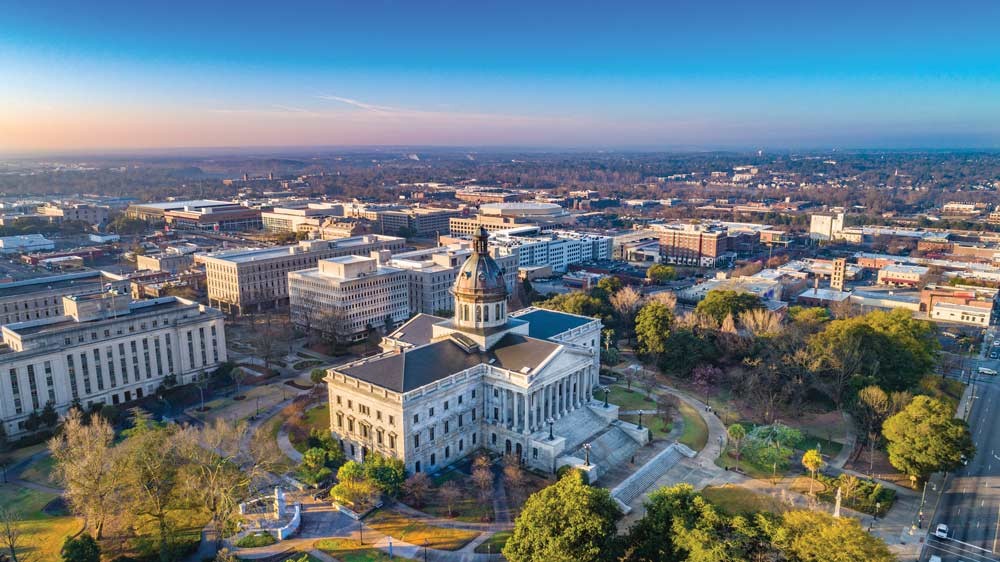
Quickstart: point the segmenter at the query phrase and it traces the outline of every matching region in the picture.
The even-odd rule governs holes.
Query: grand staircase
[[[678,462],[683,457],[691,450],[675,443],[670,445],[650,460],[612,490],[611,494],[628,513],[628,504],[645,491],[658,479]]]

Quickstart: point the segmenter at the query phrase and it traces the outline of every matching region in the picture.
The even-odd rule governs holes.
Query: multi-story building
[[[154,225],[162,225],[165,221],[165,214],[169,211],[192,209],[226,208],[235,204],[230,201],[206,200],[179,200],[157,203],[144,203],[131,205],[125,210],[126,217],[148,221]]]
[[[225,206],[188,207],[180,209],[165,210],[164,220],[167,227],[176,229],[224,232],[236,232],[252,230],[258,230],[262,229],[261,213],[259,209],[245,207],[236,203]]]
[[[362,341],[373,328],[386,335],[409,317],[409,310],[406,274],[402,270],[381,265],[379,258],[348,255],[318,261],[318,267],[288,273],[288,284],[290,315],[294,324],[304,329],[331,332],[341,341]],[[389,257],[386,249],[384,257]]]
[[[523,217],[505,216],[489,216],[480,214],[472,217],[456,217],[449,219],[450,231],[453,236],[470,236],[479,231],[480,228],[484,228],[489,232],[493,232],[528,226],[539,226],[537,222],[531,219]]]
[[[673,264],[708,267],[716,267],[735,258],[735,254],[731,250],[728,229],[720,225],[712,224],[671,224],[669,225],[653,225],[650,230],[659,237],[661,253],[665,262]]]
[[[522,194],[511,192],[498,188],[468,188],[456,191],[454,195],[456,199],[478,204],[487,203],[499,203],[519,201],[523,198]]]
[[[830,241],[840,238],[840,234],[844,229],[844,213],[839,212],[833,213],[819,213],[811,215],[810,220],[810,238],[817,240]]]
[[[553,271],[566,272],[569,265],[590,261],[611,259],[613,242],[611,237],[569,231],[553,230],[542,234],[535,226],[492,233],[490,242],[491,246],[497,248],[499,255],[516,255],[518,267],[549,266]]]
[[[37,208],[36,212],[40,215],[55,221],[80,221],[95,225],[102,225],[106,224],[109,218],[110,211],[109,207],[88,204],[84,203],[48,203]]]
[[[0,325],[57,317],[64,315],[62,297],[70,295],[83,295],[101,292],[110,280],[105,278],[99,270],[86,271],[40,277],[0,284]]]
[[[0,348],[0,420],[9,436],[25,432],[24,423],[31,413],[40,411],[49,402],[62,414],[75,402],[87,409],[96,404],[123,404],[154,394],[159,386],[168,380],[177,384],[185,384],[214,369],[227,358],[223,316],[219,311],[174,297],[133,302],[129,296],[111,293],[62,297],[65,315],[11,324],[2,327],[3,344]]]
[[[266,248],[233,250],[210,254],[200,259],[206,266],[209,304],[230,313],[241,314],[253,309],[259,310],[284,305],[288,298],[288,272],[316,267],[318,260],[349,255],[368,256],[371,252],[381,250],[400,251],[406,242],[401,238],[377,235],[366,235],[335,240],[316,240],[302,241],[295,245]]]
[[[939,321],[960,323],[988,327],[998,306],[997,298],[1000,290],[988,287],[940,285],[935,284],[928,286],[921,290],[920,299],[920,309],[927,313],[929,319]]]
[[[648,431],[618,420],[617,406],[605,407],[591,395],[598,382],[601,321],[550,310],[531,309],[508,315],[504,273],[488,252],[488,235],[484,229],[476,235],[473,252],[462,266],[453,288],[456,314],[450,320],[420,314],[390,336],[393,345],[386,353],[330,369],[327,378],[331,431],[351,460],[363,461],[370,451],[401,459],[409,472],[436,472],[480,448],[514,456],[535,469],[553,471],[564,464],[579,467],[592,480],[613,465],[627,461],[639,447],[648,442]]]
[[[272,232],[289,233],[307,233],[318,232],[324,221],[331,217],[344,217],[344,205],[332,203],[310,203],[303,207],[276,207],[269,211],[262,212],[261,217],[264,229]]]
[[[468,244],[457,243],[446,246],[395,254],[390,262],[390,266],[405,270],[408,279],[409,305],[410,313],[437,314],[446,311],[452,311],[454,302],[451,290],[461,266],[472,253]],[[493,256],[503,271],[508,291],[513,291],[518,273],[517,255],[500,255],[494,252]]]
[[[171,273],[176,273],[187,269],[193,265],[194,261],[194,255],[187,254],[168,252],[154,254],[142,255],[136,255],[136,266],[138,270],[146,269],[154,271],[163,271]]]
[[[910,286],[918,286],[929,271],[928,267],[914,265],[890,264],[880,269],[877,276],[877,283],[883,285]]]
[[[450,233],[450,219],[454,217],[460,217],[462,212],[456,209],[434,208],[408,208],[406,209],[376,211],[375,216],[375,227],[378,232],[393,234],[406,230],[411,232],[416,236],[424,237]]]

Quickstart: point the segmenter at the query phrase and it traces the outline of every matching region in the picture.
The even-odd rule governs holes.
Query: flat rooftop
[[[9,283],[0,284],[0,299],[50,290],[78,286],[92,286],[100,290],[103,280],[101,272],[96,270],[77,272],[69,274],[31,278]]]
[[[130,205],[134,208],[166,210],[171,210],[182,209],[186,207],[196,208],[201,207],[211,207],[238,204],[231,201],[224,201],[203,199],[201,200],[191,200],[175,201],[152,203],[139,203]]]
[[[15,323],[6,325],[6,328],[22,336],[38,335],[48,333],[57,333],[64,330],[88,325],[92,323],[115,319],[111,317],[82,322],[78,322],[71,317],[65,316],[63,320],[47,324],[34,324],[30,322]],[[173,299],[166,302],[161,302],[153,304],[143,304],[150,301],[138,301],[133,303],[128,314],[117,315],[119,319],[134,317],[140,315],[155,314],[192,306]]]

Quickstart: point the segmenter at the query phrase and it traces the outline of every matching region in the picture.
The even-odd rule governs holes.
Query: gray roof
[[[497,367],[521,373],[527,367],[533,371],[561,345],[516,334],[507,334],[488,352],[477,351],[468,353],[457,343],[448,339],[387,355],[337,370],[347,375],[396,392],[408,392],[477,365],[487,363]]]
[[[442,322],[447,319],[437,316],[421,313],[419,313],[386,337],[416,346],[423,345],[430,342],[432,337],[432,329],[435,324]]]
[[[567,331],[588,324],[596,319],[557,311],[544,309],[538,309],[519,315],[515,318],[529,322],[529,335],[534,338],[547,339]]]

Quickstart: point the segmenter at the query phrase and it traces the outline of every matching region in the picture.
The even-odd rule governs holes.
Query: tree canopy
[[[673,280],[677,277],[675,268],[671,266],[663,264],[654,264],[647,269],[646,276],[647,278],[655,283],[660,284]]]
[[[666,342],[669,336],[674,317],[673,313],[667,305],[659,301],[654,300],[649,302],[640,309],[635,321],[635,329],[641,352],[648,354],[664,354],[667,350]]]
[[[513,534],[503,549],[503,555],[509,562],[593,562],[614,560],[617,549],[616,524],[623,515],[607,490],[586,485],[577,471],[570,470],[559,481],[530,496],[516,521]]]
[[[963,420],[955,418],[950,404],[941,400],[925,396],[916,396],[903,410],[887,419],[883,425],[883,433],[888,443],[887,449],[891,465],[912,477],[923,479],[935,472],[953,470],[962,464],[962,457],[971,458],[975,450],[967,424]]]
[[[708,292],[703,300],[698,303],[696,307],[697,312],[707,315],[715,319],[720,324],[729,316],[735,318],[745,311],[764,307],[759,296],[751,293],[721,289],[717,289]]]

